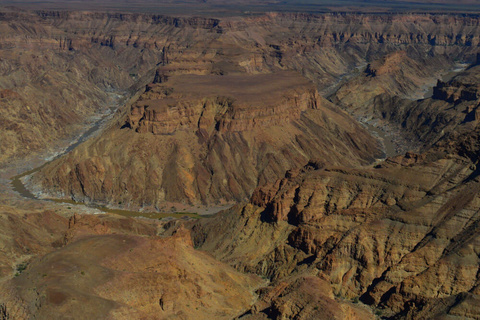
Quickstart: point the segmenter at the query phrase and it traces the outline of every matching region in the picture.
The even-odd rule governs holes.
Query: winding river
[[[115,99],[115,104],[110,108],[110,112],[97,121],[77,139],[70,144],[67,148],[48,161],[33,169],[12,177],[10,183],[13,190],[25,198],[29,199],[50,201],[96,209],[106,213],[114,213],[131,217],[142,217],[160,219],[172,217],[175,218],[184,217],[197,218],[202,217],[196,213],[189,213],[185,212],[179,213],[170,213],[148,212],[132,211],[119,209],[115,209],[92,204],[87,204],[65,199],[42,199],[36,196],[26,188],[22,180],[25,177],[34,174],[56,159],[66,154],[74,149],[79,145],[101,131],[109,120],[111,120],[117,109],[124,105],[126,100],[121,95],[116,95]],[[396,145],[384,130],[364,121],[360,121],[370,132],[375,137],[381,142],[385,157],[390,157],[398,154]],[[448,81],[458,74],[466,69],[467,65],[464,63],[458,63],[451,71],[443,75],[441,80],[445,82]],[[425,98],[431,97],[433,93],[433,85],[425,90]],[[334,87],[338,87],[344,78],[340,78]]]
[[[97,121],[77,139],[73,142],[64,150],[60,152],[55,156],[41,165],[31,170],[22,173],[11,178],[10,182],[12,189],[23,197],[29,199],[47,201],[68,204],[74,206],[82,206],[88,208],[100,210],[101,212],[118,214],[123,216],[134,217],[143,217],[153,219],[176,218],[188,217],[191,218],[200,218],[201,216],[196,213],[184,212],[172,213],[150,212],[145,212],[108,208],[108,207],[92,204],[87,204],[66,199],[44,199],[36,196],[26,188],[22,180],[25,177],[33,174],[37,172],[53,161],[66,154],[88,139],[99,133],[112,118],[116,110],[122,106],[125,101],[118,96],[117,98],[115,107],[110,108],[110,112]]]
[[[379,127],[373,125],[369,122],[359,119],[358,121],[375,137],[379,140],[382,145],[385,158],[395,156],[399,154],[399,150],[402,150],[403,145],[397,141],[395,142],[394,138],[391,132],[387,132],[383,129]],[[464,71],[468,68],[469,64],[464,62],[458,62],[447,72],[441,74],[439,80],[443,82],[447,82],[454,78],[457,75]],[[437,83],[432,81],[431,85],[425,86],[423,90],[422,99],[432,98],[434,89]]]

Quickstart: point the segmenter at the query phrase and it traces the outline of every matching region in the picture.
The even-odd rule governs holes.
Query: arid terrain
[[[427,12],[425,5],[393,1],[365,4],[344,1],[334,5],[304,1],[304,7],[290,3],[251,2],[185,1],[191,12],[176,14],[180,7],[173,2],[137,2],[130,10],[112,2],[31,2],[43,10],[26,11],[24,1],[11,1],[16,7],[0,7],[0,272],[0,320],[31,319],[480,319],[480,161],[480,16],[474,14],[477,1],[436,1]]]
[[[154,13],[182,15],[196,15],[220,17],[244,15],[244,16],[262,14],[273,11],[278,12],[294,12],[315,13],[338,12],[367,12],[371,13],[406,12],[439,12],[476,13],[480,12],[480,2],[476,0],[379,0],[339,0],[335,1],[323,0],[286,0],[282,1],[272,0],[184,0],[180,1],[172,0],[138,0],[134,1],[124,0],[108,0],[100,1],[88,0],[66,1],[52,0],[48,1],[42,0],[5,0],[1,2],[6,6],[14,6],[18,8],[28,9],[69,10],[123,12]]]

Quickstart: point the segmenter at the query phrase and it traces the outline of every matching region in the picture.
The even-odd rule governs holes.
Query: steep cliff
[[[355,67],[376,60],[389,53],[403,50],[413,57],[419,57],[426,61],[432,56],[446,63],[435,63],[438,69],[447,69],[454,58],[471,59],[476,55],[479,38],[477,17],[467,16],[416,14],[385,15],[301,14],[268,14],[256,17],[235,17],[219,19],[199,18],[177,18],[158,15],[117,13],[112,14],[56,11],[20,12],[9,10],[0,13],[2,57],[0,87],[17,93],[1,99],[2,107],[6,112],[2,114],[0,121],[5,124],[2,131],[1,161],[25,156],[46,148],[61,139],[74,137],[89,120],[118,102],[105,92],[112,91],[123,95],[128,88],[140,88],[151,80],[156,66],[164,66],[166,73],[228,74],[238,72],[263,73],[281,69],[297,70],[320,86],[320,92],[330,92],[340,77],[353,71]]]
[[[298,112],[313,109],[297,106],[294,112],[283,101],[275,106],[257,102],[256,111],[220,98],[229,94],[236,85],[229,76],[279,73],[283,70],[298,70],[324,92],[330,91],[342,75],[368,60],[384,59],[383,66],[372,63],[368,70],[377,82],[392,74],[389,69],[396,69],[394,79],[384,90],[407,94],[432,76],[428,72],[442,63],[447,70],[457,57],[476,57],[478,38],[478,18],[441,15],[347,15],[267,14],[259,17],[225,18],[221,20],[198,18],[170,18],[161,16],[134,14],[107,15],[103,14],[41,12],[38,16],[62,30],[82,30],[84,36],[72,38],[72,46],[101,47],[131,58],[130,50],[141,49],[142,53],[152,52],[152,59],[158,61],[153,83],[132,110],[123,126],[133,128],[135,132],[109,130],[90,150],[71,155],[62,168],[50,166],[43,183],[39,174],[35,181],[48,194],[85,201],[96,201],[140,207],[170,208],[170,201],[191,204],[222,203],[246,199],[256,185],[278,177],[286,169],[305,164],[308,158],[321,158],[330,163],[359,164],[377,157],[372,139],[347,122],[351,121],[324,102],[319,105],[329,106],[321,109],[334,120],[322,120],[319,111]],[[208,82],[220,88],[223,82],[229,83],[220,94],[210,94],[213,100],[200,102],[206,95],[197,99],[175,97],[180,81],[168,86],[169,80],[186,74],[201,75],[206,78],[186,78],[191,90]],[[294,124],[295,130],[288,129],[277,133],[286,143],[270,138],[253,142],[253,134],[245,134],[247,128],[276,127],[285,123]],[[312,129],[304,122],[311,116],[316,117],[314,127],[321,123],[322,129]],[[275,86],[257,85],[265,91],[275,90]],[[106,136],[112,141],[128,140],[125,144],[108,142]],[[297,103],[309,105],[304,96]],[[202,148],[189,146],[196,140]],[[176,142],[182,135],[189,142]],[[240,90],[230,96],[244,96]],[[374,84],[373,97],[379,97]],[[124,147],[129,148],[128,155],[123,154]],[[261,82],[246,78],[255,85]],[[357,95],[347,93],[348,100]],[[169,87],[175,89],[170,97]],[[156,156],[149,157],[154,149]],[[306,138],[313,134],[318,138]],[[146,133],[157,134],[155,138]],[[298,130],[306,131],[299,135]]]
[[[350,165],[363,164],[373,161],[375,156],[381,156],[377,143],[361,126],[357,125],[345,114],[334,110],[334,106],[319,96],[311,82],[296,73],[283,72],[263,75],[194,75],[172,76],[167,82],[149,85],[146,92],[133,104],[124,119],[96,139],[87,142],[65,157],[51,163],[29,181],[29,185],[45,196],[68,197],[78,200],[127,205],[134,207],[152,207],[165,210],[178,203],[189,205],[224,204],[247,199],[256,186],[276,179],[290,168],[302,166],[312,158],[321,158],[331,163]]]
[[[411,67],[418,63],[410,58],[405,57],[393,67],[388,63],[389,56],[386,60],[378,61],[374,64],[369,65],[364,74],[358,76],[348,81],[330,99],[337,103],[354,116],[373,123],[387,132],[391,132],[403,138],[403,150],[426,150],[440,140],[470,131],[477,126],[479,117],[477,109],[480,102],[478,91],[478,82],[480,75],[480,67],[474,64],[465,70],[459,72],[451,79],[443,81],[439,80],[433,88],[431,97],[418,99],[418,92],[423,90],[421,83],[436,74],[436,78],[440,78],[435,65],[441,62],[437,59],[430,60],[431,65],[426,64],[418,68],[424,73],[414,73]],[[375,68],[384,69],[386,73],[378,73]]]
[[[163,61],[164,47],[174,42],[173,48],[182,48],[193,44],[192,33],[201,41],[209,36],[199,36],[200,31],[215,27],[215,21],[207,19],[178,19],[156,16],[127,15],[56,12],[0,12],[0,60],[0,105],[2,112],[0,116],[1,129],[0,164],[7,164],[12,159],[23,159],[36,153],[56,149],[60,140],[71,140],[96,120],[124,103],[123,96],[130,96],[152,79],[157,65]],[[139,36],[146,34],[147,42]]]
[[[0,16],[4,33],[0,100],[4,107],[5,159],[24,156],[23,146],[36,149],[71,133],[69,125],[81,123],[110,101],[105,91],[132,87],[130,93],[140,91],[98,135],[27,179],[27,185],[40,195],[137,208],[165,210],[233,203],[251,199],[209,219],[183,223],[89,215],[66,218],[53,212],[15,214],[13,208],[1,208],[2,249],[0,264],[2,276],[19,270],[16,278],[4,279],[0,293],[0,311],[21,318],[35,317],[49,319],[63,312],[91,318],[194,318],[334,318],[369,319],[379,315],[388,318],[478,318],[478,232],[479,192],[478,65],[454,79],[437,83],[432,98],[416,100],[420,87],[452,67],[456,59],[475,61],[479,42],[479,17],[464,15],[273,14],[218,19],[174,18],[154,15],[52,12],[11,13]],[[422,153],[411,152],[368,166],[381,153],[374,138],[352,118],[321,96],[338,88],[335,100],[359,115],[373,115],[405,132],[405,136],[428,150]],[[46,53],[40,62],[35,62],[30,52]],[[266,282],[245,273],[250,271],[271,281]],[[53,97],[51,102],[33,97]],[[23,143],[11,142],[24,136]],[[356,75],[346,75],[358,67]]]
[[[336,295],[347,299],[358,300],[375,307],[382,316],[404,318],[434,318],[444,315],[475,318],[478,313],[478,254],[478,219],[480,186],[477,167],[478,163],[480,130],[476,130],[444,143],[424,154],[412,154],[391,158],[374,168],[350,169],[327,166],[313,162],[301,170],[289,171],[285,178],[255,191],[248,205],[236,207],[208,221],[203,221],[193,227],[197,245],[241,270],[257,272],[278,281],[286,281],[291,275],[314,274],[328,279]],[[261,313],[268,313],[269,307],[265,306]],[[263,243],[260,247],[253,243]]]

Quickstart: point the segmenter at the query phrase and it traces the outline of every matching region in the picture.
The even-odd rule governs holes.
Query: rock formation
[[[387,160],[374,168],[349,169],[311,164],[299,171],[288,172],[285,178],[256,190],[249,204],[232,209],[209,221],[205,220],[194,226],[196,243],[219,258],[240,270],[254,272],[275,280],[272,286],[295,274],[320,274],[331,282],[334,294],[345,299],[358,300],[376,307],[381,316],[407,318],[435,318],[445,315],[474,318],[478,311],[477,294],[479,261],[477,256],[478,244],[477,220],[479,185],[477,169],[480,131],[476,129],[453,140],[449,140],[421,155],[410,153]],[[272,301],[273,305],[266,305],[259,312],[268,314],[276,302]],[[269,239],[259,250],[254,244]]]
[[[129,319],[136,316],[148,319],[168,318],[227,319],[244,312],[254,298],[253,290],[263,282],[259,277],[242,274],[193,248],[188,230],[177,230],[174,235],[167,237],[155,236],[163,230],[161,225],[152,221],[137,221],[118,217],[73,215],[64,230],[64,240],[56,244],[58,249],[43,257],[26,264],[15,278],[2,284],[0,298],[12,319],[35,318],[50,319],[64,312],[71,314],[75,317]]]
[[[114,205],[118,203],[135,207],[153,207],[165,210],[179,202],[189,205],[212,204],[224,204],[247,199],[256,186],[276,179],[290,168],[302,166],[312,158],[322,158],[329,162],[348,165],[365,164],[374,160],[375,155],[380,156],[376,141],[370,138],[367,132],[342,113],[337,112],[331,104],[320,96],[312,84],[300,75],[289,72],[259,75],[192,75],[170,76],[168,81],[149,85],[145,93],[133,104],[122,122],[97,138],[83,145],[67,156],[52,163],[30,181],[34,185],[41,182],[41,189],[55,197],[68,196],[80,201],[106,202]]]
[[[478,76],[479,17],[472,15],[406,14],[268,14],[214,19],[144,14],[52,11],[22,12],[11,10],[0,13],[0,105],[4,111],[0,114],[0,164],[4,164],[78,133],[81,126],[110,107],[115,92],[129,98],[98,134],[24,180],[35,194],[114,206],[172,211],[216,205],[236,205],[208,219],[166,221],[126,218],[113,215],[78,215],[56,203],[18,200],[9,190],[0,199],[17,199],[0,207],[0,317],[49,319],[61,314],[75,314],[84,318],[255,319],[371,319],[377,317],[396,319],[478,319],[479,309],[479,164],[480,146]],[[357,117],[373,120],[396,131],[417,150],[383,160],[377,141],[338,105]],[[431,97],[420,98],[425,85],[434,83],[460,59],[473,65],[452,79],[438,81]]]
[[[477,18],[446,15],[353,15],[331,14],[320,15],[272,13],[256,17],[214,19],[204,18],[174,18],[162,15],[41,11],[34,12],[6,10],[0,14],[2,56],[0,84],[2,89],[8,89],[19,94],[0,99],[5,112],[0,119],[3,124],[1,154],[3,163],[46,148],[61,139],[70,138],[78,133],[81,126],[116,103],[105,91],[128,95],[152,80],[155,65],[167,66],[177,74],[187,73],[224,74],[231,72],[263,73],[281,69],[297,70],[315,82],[323,92],[330,92],[339,77],[351,72],[355,66],[381,58],[388,53],[403,50],[413,58],[421,57],[425,63],[431,55],[437,58],[436,69],[448,69],[450,61],[458,57],[474,60],[479,39]]]
[[[187,42],[193,44],[189,34],[215,27],[215,20],[205,19],[177,19],[158,16],[118,15],[40,11],[35,13],[25,12],[2,12],[0,19],[1,40],[0,87],[3,91],[0,95],[0,105],[3,111],[0,120],[2,125],[0,151],[0,164],[5,165],[13,159],[21,159],[39,152],[55,149],[59,142],[77,136],[87,124],[91,124],[105,114],[125,103],[124,96],[129,97],[151,80],[157,65],[164,60],[162,54],[169,49],[169,41],[175,42],[171,48],[184,48]],[[174,38],[170,37],[176,30],[182,30]],[[144,33],[150,35],[145,39],[141,38]]]
[[[110,129],[95,143],[50,166],[30,182],[38,193],[58,197],[136,207],[170,208],[174,202],[192,205],[212,203],[223,204],[248,198],[255,186],[279,177],[285,170],[303,165],[311,158],[323,158],[327,162],[338,164],[361,164],[378,156],[372,140],[341,113],[331,112],[332,108],[325,102],[320,103],[324,116],[317,111],[297,112],[312,109],[304,94],[293,113],[283,101],[277,106],[256,102],[258,109],[268,106],[260,113],[222,99],[226,97],[245,98],[240,91],[231,93],[235,79],[254,79],[262,74],[277,74],[283,70],[298,70],[325,93],[335,88],[335,80],[367,60],[372,61],[365,76],[375,80],[364,82],[360,76],[358,86],[344,86],[360,92],[369,82],[373,89],[364,91],[363,96],[340,89],[335,100],[343,105],[352,100],[368,104],[375,99],[397,99],[410,94],[423,82],[432,78],[429,71],[449,69],[455,57],[476,58],[476,45],[480,40],[475,27],[477,18],[440,15],[395,15],[389,18],[372,15],[346,15],[268,14],[258,17],[214,19],[196,18],[175,18],[137,14],[115,15],[79,13],[56,14],[44,11],[38,15],[46,21],[67,30],[84,30],[85,36],[72,38],[72,46],[100,47],[118,54],[137,48],[157,54],[158,67],[147,90],[128,112],[127,120],[117,116],[124,131]],[[259,139],[255,144],[253,134],[244,134],[252,128],[259,131],[262,126],[279,126],[287,123],[292,125],[281,133],[286,143],[277,143],[273,136]],[[458,35],[452,38],[445,30],[447,25],[458,27]],[[197,86],[205,86],[205,93],[187,92]],[[246,81],[256,85],[260,80],[238,80],[240,89]],[[181,88],[181,76],[191,86]],[[219,87],[220,95],[212,91],[214,84]],[[384,89],[378,90],[377,83],[385,83]],[[266,86],[261,87],[265,92],[276,88]],[[439,140],[437,135],[433,135],[428,142]],[[177,30],[174,38],[166,36]],[[311,116],[316,117],[310,128]],[[177,91],[187,96],[179,98]],[[130,31],[127,26],[134,26],[134,32]],[[332,138],[327,131],[336,133]],[[128,131],[128,126],[138,134]]]

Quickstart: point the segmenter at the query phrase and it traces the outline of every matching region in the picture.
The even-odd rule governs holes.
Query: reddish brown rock
[[[128,205],[132,207],[153,207],[164,211],[177,203],[190,205],[225,204],[246,199],[258,184],[274,181],[288,169],[303,166],[312,158],[319,158],[326,162],[351,165],[371,162],[380,153],[377,141],[370,138],[368,132],[320,96],[310,81],[293,72],[280,72],[275,74],[208,76],[194,75],[172,76],[166,83],[150,85],[145,93],[131,106],[123,124],[111,128],[101,136],[88,142],[65,157],[51,163],[30,181],[31,186],[54,197],[72,196],[76,200]]]
[[[267,319],[271,318],[294,319],[366,319],[374,319],[373,313],[367,308],[335,298],[330,286],[328,280],[309,275],[311,276],[300,276],[280,283],[272,288],[266,289],[262,289],[260,299],[254,306],[242,319]]]
[[[475,165],[479,152],[478,128],[422,155],[410,153],[383,167],[358,169],[327,168],[312,170],[307,167],[298,175],[257,190],[249,205],[237,207],[217,216],[215,220],[201,222],[193,228],[195,242],[217,257],[241,270],[251,271],[272,278],[274,287],[293,273],[313,272],[329,280],[335,294],[346,299],[359,300],[378,308],[382,316],[408,318],[450,316],[470,317],[477,311],[478,272],[478,217],[480,188]],[[292,312],[290,308],[274,300],[265,309],[281,312]]]
[[[170,76],[184,74],[203,74],[266,73],[281,70],[296,70],[315,82],[323,92],[331,93],[340,76],[350,73],[358,66],[368,61],[378,71],[398,65],[407,73],[394,76],[401,86],[395,88],[390,81],[383,81],[387,88],[404,94],[415,86],[420,87],[419,79],[429,78],[440,69],[447,69],[453,58],[457,58],[460,50],[467,60],[475,57],[479,39],[476,16],[461,17],[449,15],[354,15],[328,14],[322,15],[273,13],[252,17],[212,19],[193,17],[170,17],[162,15],[42,11],[33,12],[5,9],[2,15],[0,46],[5,49],[1,52],[0,87],[19,93],[16,97],[2,98],[1,107],[9,110],[0,117],[3,129],[0,161],[6,164],[8,159],[21,158],[44,149],[61,140],[75,137],[93,117],[107,111],[110,106],[117,103],[106,91],[130,95],[155,78],[155,82],[165,81]],[[384,69],[376,67],[374,61],[389,53]],[[418,62],[398,61],[403,57],[403,51]],[[430,52],[426,58],[424,52]]]
[[[165,231],[163,224],[157,220],[126,218],[114,215],[85,215],[75,214],[68,219],[52,212],[28,212],[1,206],[0,223],[2,245],[4,249],[0,255],[0,264],[2,287],[0,291],[1,315],[16,319],[22,319],[34,316],[40,319],[50,319],[61,314],[71,314],[75,318],[104,318],[129,319],[133,316],[140,316],[146,319],[169,318],[232,318],[247,309],[255,298],[254,289],[262,283],[260,277],[242,274],[215,260],[210,255],[194,250],[189,230],[180,227],[163,237],[157,235]]]

